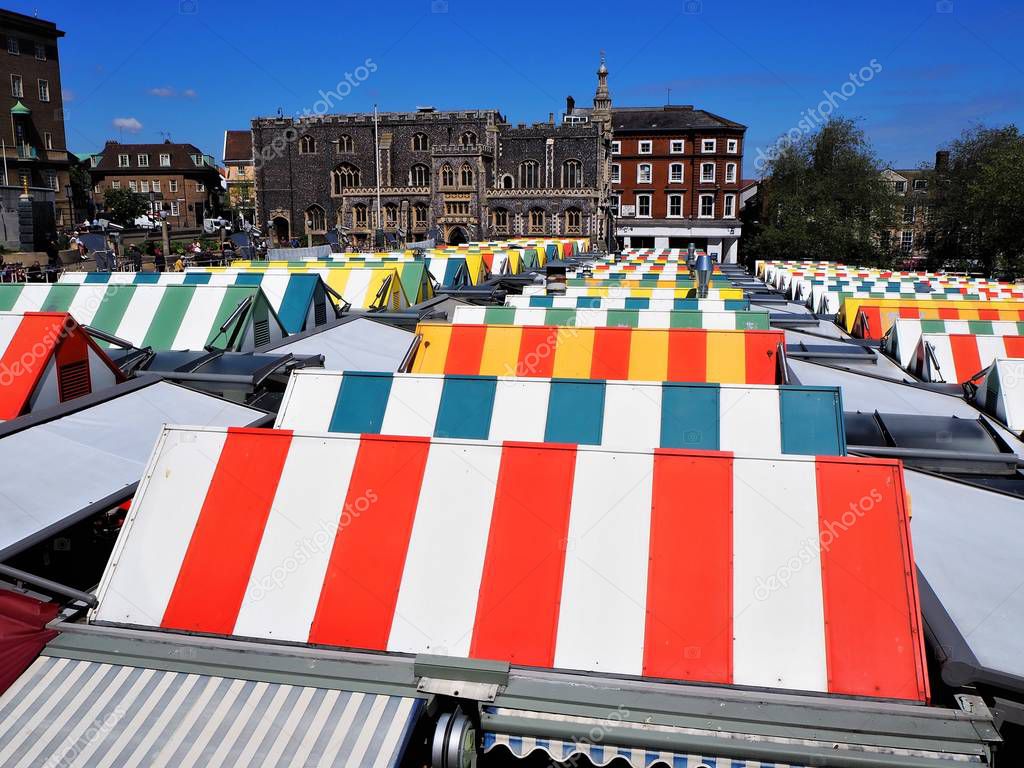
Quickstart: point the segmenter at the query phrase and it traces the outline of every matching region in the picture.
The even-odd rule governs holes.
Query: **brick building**
[[[252,136],[250,130],[226,130],[222,157],[223,165],[223,175],[227,190],[227,204],[233,210],[236,222],[240,219],[255,225],[255,181]]]
[[[212,157],[204,154],[192,144],[165,142],[157,144],[125,144],[109,140],[100,152],[93,156],[89,172],[92,180],[94,201],[101,216],[105,192],[109,189],[129,189],[153,200],[154,211],[168,210],[168,223],[179,228],[201,228],[203,218],[219,211],[220,174]]]
[[[555,123],[553,113],[546,123],[513,126],[496,110],[438,111],[428,107],[411,112],[378,114],[376,129],[380,151],[380,206],[383,231],[400,239],[417,240],[431,235],[449,243],[522,235],[584,235],[603,243],[609,230],[608,189],[609,111],[601,96],[607,72],[602,62],[592,119]],[[377,225],[377,166],[374,155],[375,116],[366,113],[326,115],[304,118],[255,118],[252,123],[258,222],[269,224],[278,240],[341,226],[356,245],[367,246]]]
[[[4,96],[2,104],[7,119],[0,121],[0,136],[5,146],[6,184],[21,187],[43,187],[55,191],[55,223],[58,227],[71,225],[73,219],[66,190],[69,180],[69,162],[65,134],[58,41],[64,34],[54,23],[10,11],[0,10],[0,34],[5,50],[0,53],[0,81]]]
[[[892,184],[895,194],[902,199],[902,207],[897,207],[897,220],[887,233],[892,243],[913,262],[926,258],[934,240],[933,223],[934,190],[931,183],[935,171],[943,170],[948,163],[949,151],[936,151],[934,170],[925,168],[911,169],[886,169],[882,176]]]
[[[617,210],[615,233],[619,247],[687,247],[691,242],[728,262],[736,262],[741,229],[739,215],[745,126],[706,111],[687,106],[668,105],[663,107],[627,107],[612,109],[611,186],[614,206]]]

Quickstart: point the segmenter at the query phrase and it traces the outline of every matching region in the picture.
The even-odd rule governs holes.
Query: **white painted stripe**
[[[81,324],[86,325],[91,323],[102,303],[108,291],[112,294],[125,289],[116,285],[110,286],[102,284],[81,285],[76,291],[68,310],[72,317]]]
[[[263,764],[269,766],[290,764],[295,765],[290,755],[287,760],[282,760],[284,750],[290,741],[307,709],[316,689],[309,687],[298,688],[300,692],[298,697],[283,724],[275,726],[276,736],[271,748],[264,757]],[[188,766],[188,760],[183,763]]]
[[[376,271],[369,269],[353,269],[347,271],[347,281],[344,289],[341,293],[346,301],[356,308],[366,308],[375,297],[369,294],[370,282]]]
[[[359,447],[359,440],[294,437],[289,449],[234,629],[235,635],[299,642],[307,641],[345,504],[351,474]]]
[[[268,272],[263,275],[260,286],[274,310],[279,313],[290,281],[290,273],[272,272]]]
[[[336,690],[326,690],[319,706],[302,737],[301,741],[297,746],[293,756],[292,764],[298,766],[304,766],[308,764],[309,757],[317,741],[322,734],[328,717],[336,703],[340,692]]]
[[[663,329],[670,327],[670,312],[665,310],[645,310],[638,313],[638,328]]]
[[[577,454],[555,654],[555,667],[639,675],[642,671],[649,548],[653,455],[644,453],[612,453],[601,450],[581,449]]]
[[[1010,321],[992,321],[993,334],[1003,336],[1005,335],[1014,336],[1021,335],[1016,322]]]
[[[922,334],[919,344],[919,351],[915,353],[915,357],[919,357],[924,364],[919,372],[923,375],[925,367],[932,363],[926,356],[927,350],[925,344],[931,344],[937,361],[940,367],[939,371],[932,369],[930,381],[944,381],[950,383],[956,383],[957,372],[948,335],[938,334]]]
[[[96,620],[159,627],[215,470],[227,433],[223,431],[198,431],[172,430],[167,432],[154,466],[152,476],[143,480],[146,486],[133,502],[128,521],[108,564],[95,613]],[[138,514],[138,507],[145,507],[146,513]]]
[[[701,316],[701,327],[705,329],[718,330],[734,330],[737,328],[736,321],[736,315],[731,312],[704,312]]]
[[[157,684],[138,709],[126,707],[132,714],[131,719],[126,723],[120,723],[119,733],[115,742],[107,747],[100,761],[96,763],[95,768],[109,768],[120,754],[138,733],[138,729],[155,707],[171,684],[182,675],[177,673],[163,672],[158,678]]]
[[[20,314],[8,313],[0,313],[0,358],[4,354],[14,337],[24,317]]]
[[[779,390],[773,386],[760,387],[756,386],[740,387],[721,386],[720,391],[720,450],[734,451],[749,455],[772,455],[781,453],[781,423]]]
[[[50,291],[50,285],[35,285],[29,284],[24,286],[15,303],[11,309],[12,312],[21,313],[40,310]]]
[[[293,373],[290,377],[280,411],[275,424],[275,428],[309,432],[327,432],[328,430],[343,379],[341,375],[326,373],[315,373],[300,370]]]
[[[403,697],[399,701],[375,760],[371,768],[387,768],[390,764],[402,742],[413,704],[413,698]]]
[[[382,424],[381,433],[386,434],[429,437],[433,435],[444,382],[444,376],[411,376],[395,375],[392,380],[392,384]]]
[[[158,285],[152,286],[134,286],[132,297],[114,335],[137,345],[141,345],[152,323],[158,307],[163,297],[166,287]]]
[[[482,306],[456,306],[453,313],[452,324],[483,324],[485,321],[486,307]]]
[[[200,678],[199,685],[202,686],[199,694],[186,711],[179,709],[175,712],[174,729],[163,742],[159,751],[148,765],[154,768],[161,768],[169,765],[172,757],[182,743],[186,735],[202,714],[204,714],[209,703],[219,686],[223,678],[215,677]]]
[[[214,326],[221,304],[225,297],[227,288],[223,286],[196,286],[191,299],[172,344],[172,349],[181,350],[200,350],[204,348]]]
[[[249,766],[266,733],[275,727],[278,715],[290,692],[290,687],[282,684],[275,692],[267,707],[258,713],[258,719],[254,729],[250,735],[245,747],[240,753],[233,764],[237,766]]]
[[[66,678],[69,665],[72,669],[78,664],[65,659],[40,658],[0,697],[0,704],[5,705],[17,697],[18,704],[9,714],[5,721],[0,721],[0,745],[4,745],[4,749],[0,753],[0,759],[13,754],[27,734],[24,729],[18,733],[10,732],[26,711],[35,707],[42,697],[50,697],[53,687]],[[40,679],[35,680],[36,667],[48,666]],[[31,677],[32,685],[28,684]]]
[[[973,375],[977,373],[982,369],[989,367],[996,359],[1009,357],[1006,352],[1004,340],[1002,336],[975,336],[980,361],[980,365],[977,370],[970,370],[958,371],[958,379]]]
[[[317,768],[336,767],[338,762],[338,753],[346,736],[348,735],[362,702],[366,695],[360,692],[351,692],[345,706],[329,740],[323,749],[321,757],[317,764]]]
[[[374,700],[364,722],[360,726],[357,737],[345,765],[351,768],[361,768],[368,763],[366,752],[376,731],[379,726],[386,707],[389,701],[389,697],[382,695],[377,695]]]
[[[515,311],[513,323],[518,326],[539,326],[545,324],[546,308],[531,308],[519,308]]]
[[[500,441],[528,441],[542,442],[544,439],[550,390],[550,379],[499,378],[496,385],[495,398],[492,410],[488,439]]]
[[[236,744],[241,734],[256,712],[256,708],[269,685],[265,682],[258,682],[253,687],[244,701],[237,715],[232,721],[228,730],[221,739],[215,752],[209,759],[206,768],[220,768]],[[304,765],[300,761],[298,765]]]
[[[623,382],[608,382],[605,388],[605,396],[601,445],[605,446],[638,449],[652,449],[660,446],[662,395],[662,384],[638,384]]]
[[[608,324],[606,309],[585,308],[577,308],[575,315],[575,325],[578,327],[584,327],[588,328],[595,327],[606,327]]]
[[[228,272],[212,273],[209,282],[205,285],[222,286],[231,286],[235,285],[239,271]]]
[[[232,706],[247,682],[240,679],[235,679],[230,682],[227,690],[217,705],[214,711],[207,716],[204,727],[191,743],[190,748],[181,761],[180,765],[200,765],[199,759],[215,732],[224,722]],[[221,677],[213,679],[220,681]]]
[[[63,272],[58,279],[58,282],[64,284],[79,284],[83,283],[89,273],[85,272]]]
[[[818,532],[818,515],[815,464],[814,460],[771,460],[738,458],[734,460],[733,489],[733,675],[735,684],[827,692],[827,674],[824,629],[824,616]]]
[[[419,652],[468,657],[501,456],[501,446],[455,442],[435,442],[430,447],[387,649],[394,652]]]

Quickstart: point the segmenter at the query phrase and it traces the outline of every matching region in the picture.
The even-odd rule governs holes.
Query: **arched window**
[[[341,195],[345,189],[354,188],[360,186],[361,175],[359,169],[348,163],[342,163],[333,170],[331,174],[332,182],[332,195]]]
[[[509,215],[507,209],[501,208],[497,208],[492,211],[491,215],[492,227],[495,233],[502,234],[507,234],[509,230]]]
[[[425,228],[427,224],[428,212],[427,206],[424,204],[416,204],[413,208],[413,225],[417,228]]]
[[[514,186],[514,180],[512,174],[504,174],[501,179],[501,187],[505,189],[512,189]]]
[[[543,234],[545,230],[545,213],[543,209],[539,208],[532,208],[529,212],[529,234]]]
[[[468,163],[462,165],[460,171],[460,181],[462,186],[472,186],[474,183],[474,173],[470,165]]]
[[[453,168],[449,164],[445,163],[441,168],[439,173],[441,186],[450,187],[455,185]]]
[[[582,173],[582,164],[577,160],[572,159],[565,161],[562,165],[562,188],[578,188],[583,186]]]
[[[367,208],[364,204],[357,204],[353,206],[353,227],[358,228],[366,228],[368,223]]]
[[[415,133],[412,139],[412,149],[415,151],[427,151],[429,148],[429,137],[423,133]]]
[[[384,226],[387,228],[396,228],[398,224],[398,207],[393,204],[386,204],[383,208]]]
[[[565,230],[566,234],[581,234],[582,226],[582,215],[580,210],[576,208],[570,208],[565,211],[564,216]]]
[[[460,144],[463,146],[473,146],[477,145],[477,138],[476,134],[472,131],[466,131],[461,135],[460,140]]]
[[[324,210],[321,206],[313,204],[305,210],[305,220],[308,233],[317,234],[322,234],[326,232],[326,215]]]
[[[519,187],[526,189],[538,188],[539,184],[539,180],[538,163],[534,161],[525,161],[519,165]]]
[[[430,182],[429,174],[430,174],[429,168],[423,164],[414,164],[410,170],[409,182],[411,186],[422,187],[429,186]]]
[[[300,138],[298,147],[299,154],[308,154],[316,152],[315,139],[309,135],[305,135]]]
[[[354,145],[352,137],[346,134],[342,134],[338,139],[337,143],[339,153],[350,153],[354,151]]]

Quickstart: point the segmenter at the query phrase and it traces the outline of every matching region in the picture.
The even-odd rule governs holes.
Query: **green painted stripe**
[[[702,313],[699,311],[673,311],[670,315],[670,328],[702,328]]]
[[[142,346],[150,346],[157,350],[166,350],[171,349],[175,338],[180,328],[182,321],[195,292],[195,286],[166,286],[161,301],[151,319],[150,325],[143,339]]]
[[[920,321],[922,333],[942,333],[945,329],[945,322],[941,320],[935,320],[923,319]]]
[[[206,343],[208,345],[214,343],[215,338],[219,347],[223,348],[232,335],[233,328],[227,329],[223,335],[219,333],[220,326],[225,322],[241,301],[252,294],[254,298],[259,295],[259,291],[251,286],[229,286],[226,290],[214,322],[211,327]],[[246,320],[246,313],[243,313],[235,322]],[[248,314],[252,314],[253,307]],[[240,339],[236,339],[236,345]]]
[[[968,328],[970,333],[984,335],[992,335],[994,331],[993,330],[992,322],[984,320],[968,320]]]
[[[50,289],[45,300],[43,302],[40,311],[47,312],[67,312],[80,286],[76,284],[54,284]]]
[[[770,329],[770,321],[767,313],[760,311],[745,311],[736,313],[736,328],[739,330],[766,330]]]
[[[489,307],[485,309],[484,324],[514,324],[515,318],[515,308],[511,307]]]
[[[638,327],[639,321],[639,312],[630,310],[620,309],[608,309],[606,315],[607,325],[613,327],[627,327],[634,328]]]
[[[108,284],[101,302],[93,319],[89,325],[115,336],[129,304],[135,292],[135,285],[112,285]]]
[[[20,283],[14,284],[0,285],[0,311],[9,311],[14,307],[24,288],[24,284]]]
[[[550,308],[545,313],[545,325],[574,326],[577,324],[577,310],[570,308]]]

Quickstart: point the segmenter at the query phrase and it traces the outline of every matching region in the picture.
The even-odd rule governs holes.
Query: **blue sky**
[[[262,0],[104,0],[95,3],[7,0],[5,7],[56,21],[67,34],[61,43],[63,85],[68,116],[68,145],[73,151],[96,151],[108,138],[154,142],[168,132],[175,141],[190,141],[220,160],[224,128],[246,128],[253,116],[302,113],[351,75],[335,111],[406,110],[427,104],[440,108],[498,107],[513,123],[545,120],[549,112],[561,113],[566,94],[590,104],[600,49],[606,49],[613,103],[621,105],[662,105],[670,87],[672,103],[695,105],[748,125],[745,176],[752,176],[757,147],[766,148],[824,100],[823,92],[847,93],[821,109],[860,119],[881,159],[897,167],[916,167],[971,123],[1024,125],[1024,66],[1018,58],[1024,6],[1019,0],[774,0],[671,0],[667,2],[414,0],[266,2]],[[873,68],[869,79],[849,80],[864,67]],[[356,71],[369,58],[377,68],[372,72]]]

